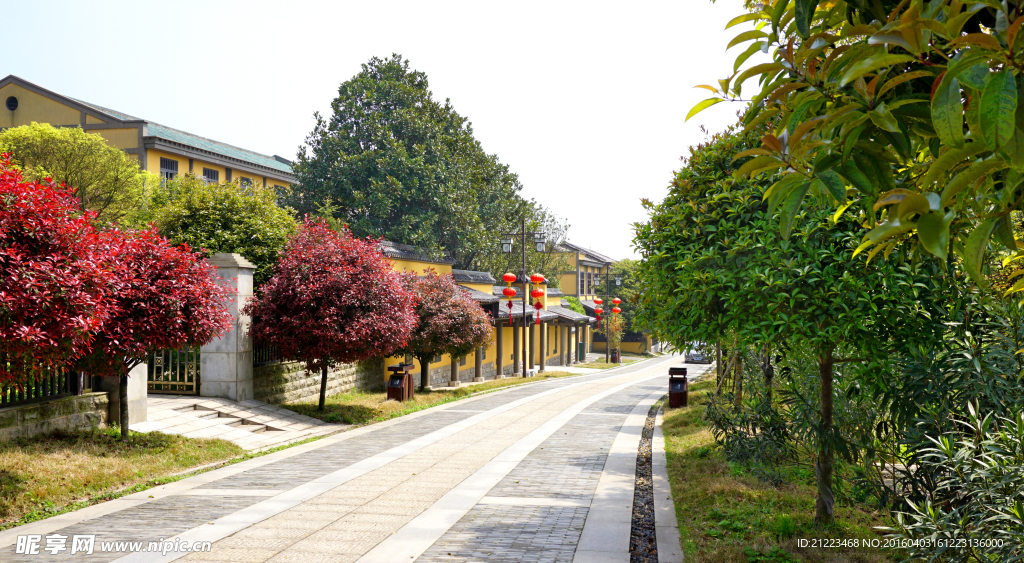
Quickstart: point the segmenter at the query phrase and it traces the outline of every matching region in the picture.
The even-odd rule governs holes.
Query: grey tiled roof
[[[121,121],[146,121],[147,135],[183,144],[195,148],[212,152],[281,171],[288,174],[294,173],[291,166],[273,157],[182,131],[107,108],[79,100],[74,100],[80,103]]]
[[[489,284],[493,285],[496,281],[490,273],[486,272],[453,269],[452,272],[455,279],[458,283]]]
[[[460,286],[463,291],[476,301],[482,303],[494,303],[499,301],[499,298],[493,295],[471,288]]]
[[[616,261],[609,257],[587,248],[567,242],[563,242],[560,246],[564,249],[567,249],[571,251],[581,252],[592,258],[600,262],[612,263]]]
[[[382,253],[386,256],[392,258],[410,260],[441,264],[453,264],[454,262],[446,252],[441,258],[432,257],[429,252],[424,249],[419,247],[382,240],[380,244]]]
[[[523,306],[521,301],[514,301],[513,302],[512,314],[513,318],[522,318],[523,314]],[[558,315],[546,310],[540,310],[540,321],[547,321],[559,318]],[[499,304],[499,318],[508,320],[510,311],[504,302]],[[529,305],[526,312],[528,318],[532,323],[535,315],[538,311]]]
[[[552,297],[559,297],[563,296],[563,292],[560,289],[556,288],[548,288],[547,291],[547,296]]]
[[[547,310],[565,319],[575,322],[590,322],[594,318],[581,314],[577,313],[567,308],[561,307],[553,307],[549,306]]]

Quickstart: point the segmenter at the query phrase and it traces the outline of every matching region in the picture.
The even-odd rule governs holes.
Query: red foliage
[[[98,334],[93,351],[79,364],[82,368],[99,375],[126,375],[131,368],[144,361],[150,352],[204,344],[226,332],[231,326],[233,317],[224,306],[230,301],[230,289],[217,283],[216,271],[207,261],[184,245],[176,247],[153,229],[140,231],[109,230],[99,233],[106,264],[114,274],[109,301],[113,312]]]
[[[58,368],[68,365],[91,349],[93,335],[110,317],[112,308],[107,300],[113,277],[103,264],[98,237],[91,223],[92,216],[80,214],[73,190],[47,182],[24,182],[19,171],[13,168],[7,155],[0,155],[0,353],[5,356],[0,363],[0,382],[23,382],[37,374],[40,367]]]
[[[334,232],[321,220],[307,219],[300,230],[287,244],[270,280],[261,286],[258,294],[243,310],[253,318],[249,334],[257,341],[274,346],[283,357],[305,362],[307,371],[320,370],[325,364],[346,363],[391,355],[405,344],[416,321],[414,313],[415,297],[403,284],[401,275],[393,271],[390,263],[379,250],[375,241],[354,239],[348,231]]]
[[[423,363],[438,355],[447,353],[459,358],[477,347],[489,345],[493,337],[490,316],[456,283],[452,275],[440,275],[430,269],[425,276],[410,279],[409,283],[419,300],[416,309],[418,323],[409,340],[408,345],[400,351],[411,355]],[[421,374],[422,386],[427,384],[425,374]]]

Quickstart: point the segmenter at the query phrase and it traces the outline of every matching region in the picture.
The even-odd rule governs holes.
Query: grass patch
[[[669,477],[686,560],[690,563],[762,562],[845,563],[877,563],[893,561],[890,554],[880,549],[862,548],[799,548],[799,539],[880,539],[871,527],[889,524],[888,516],[863,505],[836,502],[836,526],[820,530],[813,522],[816,493],[812,472],[795,468],[788,482],[777,488],[755,477],[745,467],[727,462],[702,420],[706,396],[714,391],[714,379],[709,379],[690,386],[690,407],[666,410],[663,427],[665,435]]]
[[[121,442],[119,429],[111,428],[92,432],[62,433],[43,438],[23,439],[0,443],[0,530],[41,519],[180,479],[175,475],[191,468],[230,459],[244,453],[243,449],[225,440],[185,438],[181,436],[156,433],[132,433],[130,442]]]
[[[456,388],[441,388],[432,390],[416,391],[412,401],[400,402],[387,399],[386,392],[372,392],[356,390],[331,396],[326,398],[324,412],[318,411],[318,402],[289,403],[281,406],[302,414],[332,423],[355,424],[359,425],[382,421],[412,413],[427,408],[461,399],[484,392],[541,380],[578,375],[555,371],[539,373],[533,378],[512,377]]]
[[[596,361],[578,364],[575,364],[574,367],[597,369],[609,369],[634,363],[643,359],[646,359],[638,356],[629,356],[628,358],[636,358],[634,359],[627,359],[628,356],[623,356],[621,363],[617,364],[613,363],[606,363],[604,358],[600,358]]]

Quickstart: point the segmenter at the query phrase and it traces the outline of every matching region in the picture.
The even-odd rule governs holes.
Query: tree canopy
[[[458,114],[447,99],[442,103],[434,99],[425,73],[411,69],[409,61],[396,54],[388,58],[371,58],[357,75],[341,84],[331,107],[331,116],[316,115],[316,125],[298,154],[295,170],[300,183],[288,202],[301,213],[322,213],[327,202],[330,213],[359,237],[373,236],[451,254],[459,269],[488,270],[488,257],[499,253],[498,235],[516,230],[523,218],[542,220],[539,204],[522,199],[519,178],[495,155],[486,153],[474,136],[470,121]]]
[[[944,261],[952,251],[977,283],[984,285],[981,265],[990,240],[1004,247],[1010,258],[1019,257],[1013,228],[1024,185],[1024,109],[1020,59],[1024,44],[1019,38],[1024,8],[1019,2],[954,1],[866,2],[855,0],[821,3],[816,0],[778,0],[752,6],[750,12],[736,16],[727,27],[753,22],[756,28],[738,34],[729,47],[750,42],[719,86],[703,86],[717,95],[697,105],[690,114],[724,100],[741,99],[741,88],[748,78],[757,78],[759,87],[743,120],[749,128],[770,120],[775,124],[745,156],[754,156],[737,171],[738,175],[774,174],[775,183],[764,195],[780,211],[783,236],[810,193],[824,199],[868,228],[859,249],[887,253],[905,242]],[[758,51],[769,53],[773,60],[739,69]]]
[[[11,153],[15,163],[23,168],[24,177],[31,180],[50,178],[55,182],[74,187],[80,210],[96,211],[96,221],[107,224],[119,222],[127,218],[138,208],[147,187],[156,184],[154,176],[147,175],[139,166],[138,157],[108,144],[101,136],[75,127],[56,128],[48,124],[31,123],[31,125],[16,127],[0,131],[0,153]]]
[[[147,222],[152,221],[162,234],[177,244],[186,244],[195,249],[212,253],[219,252],[238,253],[255,264],[254,283],[258,287],[270,278],[280,251],[288,240],[297,230],[298,225],[292,209],[278,205],[278,195],[273,188],[254,185],[243,185],[239,182],[212,183],[190,174],[176,176],[152,192],[145,214],[140,214]]]

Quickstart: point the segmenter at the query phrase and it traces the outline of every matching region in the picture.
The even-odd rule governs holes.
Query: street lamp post
[[[527,285],[531,280],[526,274],[526,259],[527,237],[533,237],[535,248],[538,252],[544,252],[546,247],[546,232],[527,232],[526,227],[526,221],[524,217],[520,233],[503,233],[501,241],[501,249],[503,253],[512,254],[513,240],[517,237],[521,239],[522,249],[522,268],[519,280],[522,284],[522,309],[523,313],[521,326],[522,334],[521,342],[522,352],[522,376],[527,377],[527,326],[526,303],[527,297],[530,293],[527,289]],[[513,309],[509,308],[510,322],[511,322]],[[538,309],[536,315],[540,314]]]
[[[606,280],[605,289],[606,289],[605,296],[614,306],[611,311],[614,315],[620,312],[617,305],[622,301],[617,297],[611,298],[611,271],[610,268],[605,273]],[[610,340],[610,319],[606,318],[605,323],[606,351],[606,364],[610,363],[610,351],[611,345]],[[614,276],[616,287],[621,286],[622,278],[620,273]]]

